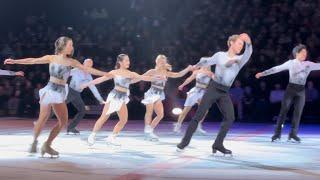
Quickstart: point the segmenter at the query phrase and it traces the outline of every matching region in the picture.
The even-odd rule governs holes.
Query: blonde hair
[[[68,41],[72,41],[72,39],[68,37],[64,36],[62,36],[58,38],[55,42],[55,53],[56,55],[61,53],[65,48],[68,42]],[[73,56],[73,51],[72,53],[68,56]]]
[[[161,54],[159,54],[156,58],[155,63],[156,61],[156,66],[157,68],[158,61],[161,59],[166,59],[167,61],[167,57],[165,55]],[[172,71],[172,65],[171,65],[168,63],[165,64],[165,69],[169,71]]]
[[[232,46],[231,45],[231,42],[235,42],[240,36],[241,35],[235,34],[230,36],[229,37],[227,43],[228,47]]]

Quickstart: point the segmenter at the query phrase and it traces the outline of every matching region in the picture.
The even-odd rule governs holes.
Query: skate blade
[[[281,140],[274,140],[272,141],[271,139],[271,143],[281,143]]]
[[[40,158],[47,159],[55,159],[59,158],[59,155],[49,155],[45,153],[46,154],[41,154]]]
[[[229,158],[233,158],[233,154],[232,153],[230,154],[225,154],[219,151],[215,150],[212,151],[212,156],[214,157]]]
[[[233,154],[229,154],[217,153],[213,153],[212,156],[216,158],[232,159],[233,159],[234,155],[233,157]]]
[[[80,135],[80,133],[68,133],[67,131],[66,135],[72,135],[77,136],[75,135]]]
[[[185,150],[186,149],[181,149],[177,147],[175,152],[179,154],[184,152]]]
[[[38,154],[37,153],[33,153],[29,152],[28,155],[30,157],[34,157]]]
[[[292,139],[288,139],[287,142],[294,144],[300,144],[302,142],[300,141],[296,141]]]
[[[156,138],[147,137],[144,138],[146,141],[157,142],[160,140]]]
[[[91,143],[87,142],[87,145],[91,147],[96,143]]]
[[[121,144],[116,144],[107,142],[107,146],[113,147],[117,147],[118,148],[122,146]]]
[[[201,136],[207,136],[207,133],[196,132],[196,135]]]

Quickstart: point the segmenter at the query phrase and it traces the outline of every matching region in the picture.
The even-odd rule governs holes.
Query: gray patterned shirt
[[[88,73],[81,70],[77,68],[75,68],[71,70],[71,74],[70,75],[72,76],[71,81],[69,87],[79,92],[81,92],[84,90],[80,88],[81,84],[83,84],[92,81],[93,79],[91,75],[91,74]],[[96,87],[97,86],[91,85],[89,88],[95,97],[99,102],[103,102],[103,99],[100,94]]]
[[[320,70],[320,63],[316,63],[309,61],[300,61],[296,59],[292,59],[294,60],[289,60],[281,65],[273,67],[273,68],[266,70],[262,72],[262,75],[265,76],[283,71],[285,70],[289,70],[289,82],[295,84],[304,85],[306,84],[306,80],[311,71],[316,70]]]
[[[14,76],[15,76],[15,72],[13,71],[5,70],[1,70],[0,68],[0,75]]]
[[[241,69],[248,61],[253,51],[252,46],[253,45],[245,43],[245,50],[243,54],[241,55],[237,55],[234,57],[229,57],[227,52],[218,52],[216,53],[211,57],[206,58],[206,57],[201,58],[199,62],[195,65],[198,66],[207,66],[216,65],[214,81],[222,85],[230,87]],[[236,60],[236,63],[233,64],[229,66],[227,63],[231,60]]]

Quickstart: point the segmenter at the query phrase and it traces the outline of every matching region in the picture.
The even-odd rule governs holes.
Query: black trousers
[[[305,103],[305,87],[301,85],[289,83],[286,89],[285,93],[284,98],[282,101],[280,113],[277,122],[275,130],[275,134],[281,134],[282,125],[283,125],[287,116],[288,111],[289,111],[292,104],[294,105],[294,109],[293,113],[291,131],[290,133],[295,134],[297,134],[300,122],[301,117]]]
[[[223,119],[218,133],[213,146],[218,147],[223,146],[223,142],[230,127],[233,123],[235,119],[234,112],[234,108],[231,100],[228,93],[229,87],[224,86],[217,83],[212,80],[209,85],[195,114],[195,115],[190,122],[186,132],[181,142],[178,146],[181,149],[185,148],[189,144],[193,134],[197,127],[199,122],[205,115],[207,111],[212,105],[213,103],[217,103],[219,109],[223,116]]]
[[[72,121],[70,122],[68,126],[68,130],[73,129],[78,125],[81,119],[83,119],[86,110],[85,109],[85,105],[81,97],[81,93],[69,87],[69,92],[67,98],[66,103],[72,103],[73,106],[77,109],[77,113],[74,117]]]

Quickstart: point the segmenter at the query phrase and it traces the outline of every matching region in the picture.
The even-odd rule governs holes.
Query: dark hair
[[[62,52],[60,51],[63,51],[66,46],[68,41],[72,41],[72,39],[68,37],[64,36],[62,36],[58,38],[55,42],[55,54],[58,54]],[[72,53],[68,56],[72,56],[73,55],[73,51]]]
[[[296,54],[301,52],[303,49],[307,50],[307,47],[303,44],[299,44],[293,48],[292,53],[293,57],[296,58]]]
[[[117,57],[116,66],[115,64],[115,69],[119,69],[120,67],[120,62],[122,62],[124,58],[125,57],[129,55],[126,54],[119,54]]]

